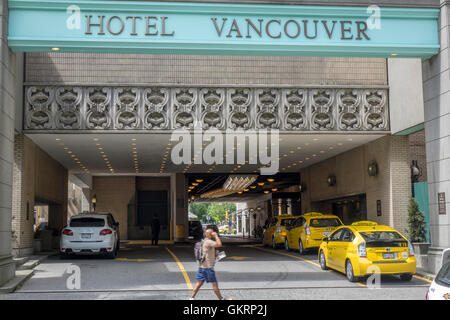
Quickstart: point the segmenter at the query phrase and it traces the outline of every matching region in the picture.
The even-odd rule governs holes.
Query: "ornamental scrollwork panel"
[[[288,89],[283,91],[284,128],[287,130],[303,130],[307,129],[308,124],[307,113],[306,115],[307,99],[308,95],[307,90],[303,89]]]
[[[145,129],[169,129],[169,124],[168,110],[169,94],[170,94],[169,89],[161,88],[148,88],[143,90],[144,110],[143,123]]]
[[[257,129],[274,129],[279,128],[280,124],[279,106],[280,100],[280,91],[275,89],[258,89],[255,91],[256,105],[256,123]]]
[[[86,111],[86,129],[110,129],[112,125],[111,107],[110,103],[112,97],[111,88],[92,87],[85,90],[86,96],[86,102],[87,106]]]
[[[142,130],[161,131],[179,129],[194,129],[200,127],[205,130],[212,129],[224,130],[231,129],[247,130],[270,129],[277,129],[288,132],[335,132],[342,131],[346,132],[389,131],[388,89],[384,88],[334,88],[330,87],[314,88],[279,87],[187,87],[135,86],[57,86],[27,85],[25,88],[24,125],[25,130]]]
[[[208,129],[213,128],[221,130],[226,128],[225,127],[226,122],[224,112],[225,114],[225,90],[216,88],[205,88],[200,90],[200,94],[199,95],[200,99],[201,117],[201,124],[203,129]]]
[[[75,129],[79,129],[81,126],[81,103],[83,92],[82,88],[78,87],[62,87],[56,89],[55,94],[55,98],[57,107],[56,116],[56,127],[59,129],[66,129],[70,130]]]
[[[362,93],[360,90],[344,89],[338,91],[336,95],[337,100],[338,116],[338,124],[339,130],[346,130],[350,131],[355,130],[360,130],[362,126],[361,111],[361,107]]]
[[[119,88],[114,90],[115,122],[115,128],[120,129],[135,129],[139,128],[140,123],[140,119],[139,114],[138,105],[140,101],[140,96],[141,92],[136,88]]]
[[[228,106],[228,128],[233,129],[244,129],[244,130],[252,128],[253,121],[251,113],[252,94],[252,90],[247,88],[235,88],[227,90]]]
[[[184,128],[185,129],[193,129],[196,124],[198,120],[196,116],[196,107],[198,94],[198,90],[195,88],[177,88],[172,90],[173,102],[173,125],[174,129]]]
[[[311,130],[328,130],[330,131],[334,129],[335,124],[334,109],[335,109],[334,100],[335,91],[331,89],[319,89],[310,91],[311,103]]]
[[[54,124],[53,117],[52,104],[54,97],[54,88],[44,87],[33,87],[35,86],[26,88],[25,117],[25,128],[28,129],[38,130],[41,129],[51,129]]]
[[[364,129],[370,131],[375,131],[386,130],[388,126],[387,121],[387,98],[386,91],[380,90],[366,90],[363,95],[364,121]]]

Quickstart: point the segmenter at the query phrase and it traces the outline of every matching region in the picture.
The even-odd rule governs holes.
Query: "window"
[[[435,280],[436,282],[437,283],[441,285],[446,287],[450,287],[450,262],[448,262],[448,263],[444,265],[438,274]]]
[[[298,219],[297,219],[295,223],[295,227],[299,227],[303,225],[305,223],[305,219],[304,218],[300,218]]]
[[[102,218],[82,217],[84,218],[72,218],[71,222],[70,223],[70,227],[104,227],[105,225],[105,220],[106,219]]]
[[[310,222],[310,226],[313,227],[319,227],[317,228],[324,227],[336,227],[341,225],[340,221],[338,219],[334,218],[322,218],[320,219],[311,219]]]
[[[294,219],[283,219],[280,221],[280,225],[283,226],[289,226],[292,221],[293,223]]]
[[[339,229],[339,230],[333,233],[330,237],[330,241],[340,241],[340,240],[342,233],[345,229]]]
[[[355,237],[353,233],[349,230],[348,229],[344,229],[344,230],[341,236],[341,241],[345,242],[349,242],[353,241]]]

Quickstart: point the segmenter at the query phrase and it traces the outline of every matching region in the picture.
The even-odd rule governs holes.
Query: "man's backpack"
[[[200,242],[195,243],[194,248],[194,255],[196,260],[200,263],[204,262],[205,258],[205,256],[203,250],[203,240],[199,241]]]

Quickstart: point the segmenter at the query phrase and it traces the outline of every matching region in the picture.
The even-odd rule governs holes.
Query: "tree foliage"
[[[195,203],[191,203],[189,208],[191,212],[197,216],[203,223],[209,223],[209,222],[217,224],[225,220],[226,216],[226,211],[230,209],[230,212],[236,212],[236,205],[233,203],[207,203],[197,202]]]
[[[419,206],[415,198],[410,198],[408,209],[408,234],[410,242],[426,242],[426,225],[424,213],[420,211]]]

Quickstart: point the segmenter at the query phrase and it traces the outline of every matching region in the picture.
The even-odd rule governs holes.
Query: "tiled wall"
[[[54,82],[63,83],[128,83],[152,84],[165,83],[172,84],[261,85],[387,85],[386,60],[374,58],[334,58],[312,57],[268,57],[246,56],[211,56],[177,55],[100,54],[67,53],[28,53],[26,57],[26,81],[44,83]]]

